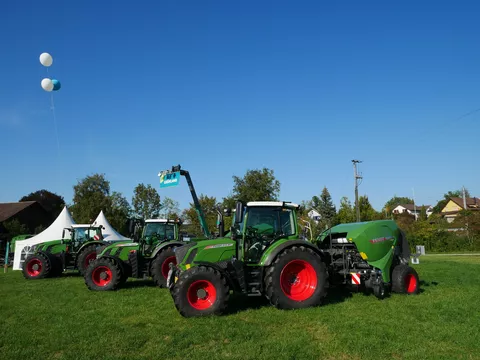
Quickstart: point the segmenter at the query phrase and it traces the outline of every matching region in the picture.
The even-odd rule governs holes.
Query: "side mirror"
[[[128,219],[127,223],[128,225],[128,230],[129,234],[132,234],[134,231],[134,225],[135,227],[133,219]]]
[[[238,224],[242,222],[243,220],[243,212],[244,208],[243,203],[239,201],[239,202],[236,203],[235,214],[235,223]]]
[[[62,241],[65,237],[65,228],[62,232]]]

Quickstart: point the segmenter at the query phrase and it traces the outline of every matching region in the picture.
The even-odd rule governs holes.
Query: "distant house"
[[[431,215],[433,211],[433,207],[430,205],[424,205],[404,204],[400,204],[395,207],[392,212],[394,214],[401,214],[406,212],[407,213],[413,216],[417,219],[419,216],[423,206],[426,210],[426,214],[428,218]]]
[[[465,209],[464,199],[459,197],[451,197],[448,201],[444,208],[441,210],[441,214],[449,223],[453,222],[458,213],[463,210],[477,211],[480,210],[480,199],[475,197],[471,198],[465,198],[466,207]]]
[[[18,220],[20,224],[24,224],[32,234],[38,225],[48,226],[51,221],[49,213],[37,201],[24,201],[26,202],[4,203],[0,203],[0,234],[6,233],[6,229],[4,225],[7,221]]]
[[[321,215],[315,210],[313,209],[309,211],[307,215],[308,215],[309,218],[313,220],[317,223],[321,219]]]

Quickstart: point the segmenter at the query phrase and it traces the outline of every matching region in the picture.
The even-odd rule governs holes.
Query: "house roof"
[[[35,201],[23,201],[25,202],[4,203],[0,203],[0,222],[6,221],[7,220],[26,208],[37,202]]]
[[[480,199],[475,197],[473,198],[466,198],[466,204],[468,209],[473,209],[480,208]],[[459,197],[451,197],[450,200],[457,204],[459,206],[463,209],[464,207],[464,203],[463,198]]]
[[[417,211],[421,211],[421,208],[424,207],[427,209],[431,206],[429,205],[423,205],[405,204],[399,204],[398,206],[404,207],[406,209],[410,211],[414,211],[416,209]]]

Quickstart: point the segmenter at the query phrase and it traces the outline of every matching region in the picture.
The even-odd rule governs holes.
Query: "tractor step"
[[[246,291],[248,296],[261,296],[262,294],[262,272],[257,268],[247,268],[246,273],[246,279],[247,277],[246,286]]]

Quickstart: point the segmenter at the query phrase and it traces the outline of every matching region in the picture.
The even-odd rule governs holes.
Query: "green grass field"
[[[30,281],[23,280],[21,272],[9,270],[8,274],[0,274],[1,305],[0,310],[0,359],[271,359],[480,359],[480,256],[452,256],[432,257],[424,256],[416,268],[423,282],[421,295],[415,296],[393,295],[381,302],[372,295],[355,294],[351,295],[337,289],[328,296],[327,303],[320,307],[294,311],[278,311],[260,298],[235,298],[231,300],[231,313],[221,317],[185,319],[178,314],[167,290],[154,287],[150,281],[129,281],[124,289],[114,292],[90,292],[85,286],[82,277],[70,274],[61,278]]]

